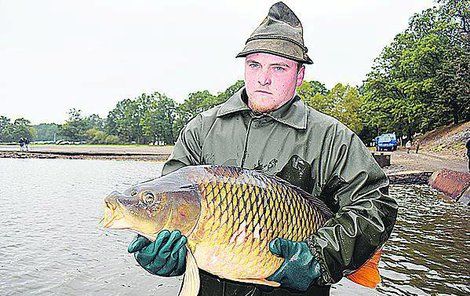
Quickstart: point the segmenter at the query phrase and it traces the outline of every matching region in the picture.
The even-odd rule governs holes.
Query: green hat
[[[312,60],[307,56],[307,47],[305,47],[303,37],[303,30],[301,22],[291,9],[287,5],[282,2],[276,2],[270,9],[267,16],[246,41],[245,48],[236,57],[244,57],[252,53],[256,53],[260,52],[273,54],[307,64],[313,64]]]

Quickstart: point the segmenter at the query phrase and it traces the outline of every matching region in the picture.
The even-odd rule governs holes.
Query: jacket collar
[[[231,96],[226,102],[222,103],[217,113],[217,117],[221,117],[226,115],[228,114],[246,111],[250,111],[250,109],[242,98],[243,97],[247,98],[246,97],[246,95],[245,88],[241,88],[241,89]]]
[[[291,100],[279,108],[271,112],[262,114],[279,122],[297,129],[306,129],[308,112],[307,107],[296,93]],[[238,91],[224,103],[222,104],[217,113],[217,117],[222,117],[229,114],[252,110],[246,105],[247,97],[245,89],[244,87]],[[251,112],[255,115],[257,113]]]

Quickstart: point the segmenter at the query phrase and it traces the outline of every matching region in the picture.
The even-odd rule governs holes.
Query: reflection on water
[[[134,258],[126,253],[127,245],[134,235],[130,232],[104,231],[97,226],[102,214],[102,201],[104,196],[114,190],[122,191],[134,183],[159,176],[162,164],[150,162],[91,160],[0,159],[0,295],[75,295],[79,294],[96,295],[176,295],[182,278],[165,279],[148,274],[136,264]],[[385,250],[380,267],[384,281],[376,291],[358,286],[346,279],[333,287],[332,295],[377,295],[466,294],[470,293],[468,286],[470,276],[468,267],[470,262],[468,209],[436,197],[436,193],[423,186],[391,187],[391,194],[397,198],[401,207],[397,226]]]
[[[378,290],[387,295],[406,294],[416,294],[420,295],[441,293],[446,294],[466,295],[470,294],[470,253],[470,223],[468,219],[470,212],[468,208],[451,202],[440,196],[433,190],[426,186],[397,186],[391,188],[391,194],[397,198],[400,208],[397,225],[384,251],[381,273],[383,277],[383,286]]]

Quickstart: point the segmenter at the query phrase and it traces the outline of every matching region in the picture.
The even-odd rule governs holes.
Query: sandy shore
[[[0,158],[54,158],[77,159],[105,159],[128,160],[157,161],[161,162],[166,160],[172,152],[173,146],[157,146],[135,145],[31,145],[28,152],[20,151],[19,146],[15,145],[0,145]]]
[[[128,160],[157,161],[161,162],[166,160],[172,152],[173,146],[157,146],[135,145],[31,145],[29,152],[20,152],[18,145],[0,145],[0,158],[56,158],[79,159],[105,159]],[[452,157],[448,155],[440,155],[427,151],[423,151],[418,154],[413,152],[408,154],[405,150],[399,150],[394,152],[384,152],[391,155],[391,166],[385,167],[384,170],[388,175],[400,172],[416,171],[425,172],[433,172],[440,169],[446,168],[452,170],[466,172],[468,171],[468,164],[465,159]]]

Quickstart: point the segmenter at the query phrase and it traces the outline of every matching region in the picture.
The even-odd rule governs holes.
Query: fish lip
[[[103,228],[109,228],[110,225],[114,222],[115,218],[113,216],[107,223],[103,225]],[[101,219],[103,220],[106,218]]]
[[[101,224],[104,228],[108,228],[112,225],[114,221],[123,217],[124,216],[122,212],[123,208],[124,209],[122,205],[118,199],[115,199],[115,203],[110,202],[106,200],[105,201],[105,214],[103,218],[101,219],[99,224]],[[112,215],[106,215],[106,213],[110,213]],[[105,223],[104,225],[102,224]]]
[[[108,201],[105,200],[105,203],[106,207],[114,211],[115,210],[117,209],[117,206],[116,206],[112,203]],[[117,199],[115,200],[118,202],[119,202]]]

